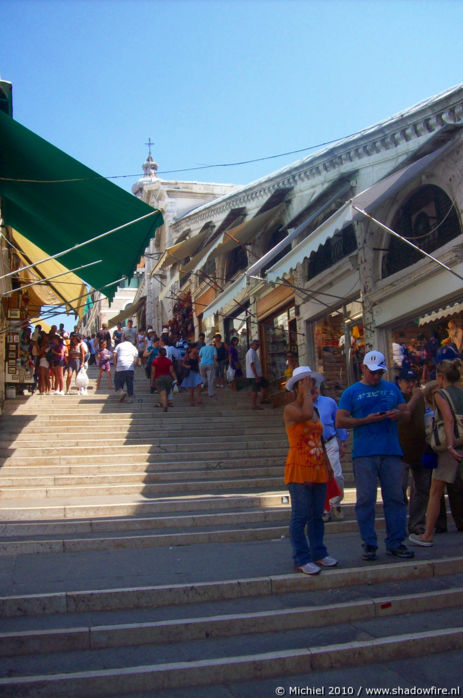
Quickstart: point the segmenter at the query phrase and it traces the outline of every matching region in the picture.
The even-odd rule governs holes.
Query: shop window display
[[[261,325],[264,341],[266,376],[271,382],[276,382],[284,378],[287,365],[287,352],[289,351],[297,357],[297,331],[296,310],[294,305],[289,308],[263,321]]]
[[[348,386],[361,378],[361,365],[365,350],[361,303],[354,302],[331,313],[313,324],[312,328],[315,352],[314,361],[316,371],[321,373],[325,376],[324,389],[327,394],[335,398],[339,397],[342,391]]]
[[[225,343],[229,345],[233,337],[237,337],[239,341],[237,349],[240,362],[242,364],[245,359],[245,355],[250,345],[250,319],[249,312],[246,308],[233,317],[227,317],[224,321],[225,339]]]
[[[415,372],[420,382],[424,384],[435,378],[435,369],[437,364],[445,358],[451,359],[463,356],[463,316],[461,312],[433,321],[427,322],[425,316],[404,322],[401,327],[390,331],[390,353],[394,375],[397,375],[401,368],[407,368]]]

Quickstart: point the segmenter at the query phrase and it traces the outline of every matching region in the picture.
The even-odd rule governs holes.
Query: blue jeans
[[[324,529],[323,514],[327,483],[315,484],[310,487],[300,483],[289,483],[288,487],[291,499],[290,537],[293,553],[294,565],[298,567],[312,561],[317,561],[324,558],[327,554],[327,550],[323,543]],[[308,543],[305,531],[306,525],[310,548]]]
[[[360,534],[364,544],[370,546],[377,547],[377,537],[375,529],[375,508],[377,493],[377,481],[380,481],[384,512],[386,524],[386,534],[385,543],[388,550],[396,549],[406,537],[406,520],[407,510],[402,485],[402,459],[397,456],[369,456],[353,458],[353,467],[357,492],[357,500],[355,508]]]
[[[134,371],[130,370],[124,370],[120,371],[116,371],[115,376],[115,390],[122,390],[124,386],[125,382],[127,386],[127,393],[129,397],[133,396],[134,375]]]

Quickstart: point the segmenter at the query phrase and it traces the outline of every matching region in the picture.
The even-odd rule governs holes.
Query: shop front
[[[440,359],[449,358],[463,357],[463,296],[458,300],[440,307],[435,306],[420,314],[410,316],[388,327],[387,336],[389,362],[392,366],[394,377],[402,367],[411,368],[417,375],[420,383],[423,384],[435,378],[435,368]]]
[[[298,351],[297,311],[294,299],[294,289],[286,285],[282,285],[257,301],[256,307],[260,341],[262,349],[262,357],[265,375],[272,384],[276,385],[284,380],[288,352],[293,353],[297,359]]]
[[[4,371],[5,397],[12,398],[26,390],[33,390],[35,381],[34,376],[34,362],[31,352],[31,331],[28,325],[28,307],[20,301],[22,297],[16,294],[6,301],[6,328],[3,333],[4,353]]]
[[[318,318],[308,321],[307,328],[309,363],[315,370],[324,376],[323,392],[337,399],[346,387],[361,378],[361,365],[365,352],[365,348],[362,304],[358,299],[334,309]]]
[[[206,291],[205,291],[194,299],[194,312],[196,319],[197,334],[203,332],[207,335],[211,333],[215,326],[213,317],[207,318],[204,317],[204,311],[210,303],[212,303],[217,294],[216,290],[212,287],[208,287]]]

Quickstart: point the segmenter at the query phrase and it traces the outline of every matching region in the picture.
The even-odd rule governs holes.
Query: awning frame
[[[266,253],[256,262],[247,269],[246,276],[251,277],[259,273],[261,269],[273,259],[288,245],[308,228],[314,220],[315,220],[335,202],[341,196],[352,188],[351,182],[347,182],[338,190],[322,205],[313,212],[301,223],[288,234],[287,237],[278,243]]]

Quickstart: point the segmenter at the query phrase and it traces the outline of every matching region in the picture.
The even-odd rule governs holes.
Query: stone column
[[[374,248],[376,240],[376,233],[366,221],[361,221],[356,224],[358,245],[358,267],[360,287],[360,297],[363,307],[364,334],[366,349],[368,351],[374,348],[379,350],[378,342],[379,338],[374,319],[373,305],[369,295],[374,291],[376,275],[374,269],[375,255]]]

